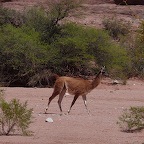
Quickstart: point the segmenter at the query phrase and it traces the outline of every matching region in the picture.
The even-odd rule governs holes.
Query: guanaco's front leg
[[[69,108],[68,112],[69,114],[72,107],[75,103],[77,99],[79,96],[80,95],[75,95],[70,107],[70,110]]]
[[[88,110],[87,103],[86,95],[82,95],[82,96],[84,103],[84,104],[89,115],[90,115],[90,111]]]

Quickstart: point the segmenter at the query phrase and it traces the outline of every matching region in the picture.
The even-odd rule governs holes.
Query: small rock
[[[119,84],[119,81],[118,80],[114,80],[112,84],[117,85],[115,84]]]
[[[53,121],[53,119],[52,118],[48,118],[44,121],[47,122],[48,122],[52,123]]]

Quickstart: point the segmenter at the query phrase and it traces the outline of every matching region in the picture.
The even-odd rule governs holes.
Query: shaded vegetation
[[[110,77],[126,79],[131,76],[135,76],[137,71],[138,71],[137,75],[143,75],[143,53],[141,53],[143,50],[143,24],[138,33],[138,39],[133,42],[133,49],[127,40],[126,40],[129,34],[129,31],[126,24],[120,25],[115,20],[114,23],[109,26],[107,30],[100,30],[72,23],[64,23],[63,19],[65,18],[79,6],[79,0],[76,4],[74,0],[69,1],[63,0],[62,1],[52,4],[48,11],[46,11],[40,7],[38,8],[34,7],[21,13],[0,7],[0,60],[1,58],[0,67],[0,82],[8,83],[11,86],[43,86],[45,85],[52,86],[53,82],[50,78],[53,74],[75,76],[81,76],[96,75],[99,66],[105,65]],[[119,43],[118,43],[112,39],[119,39]],[[116,29],[111,29],[113,26],[114,24]],[[133,67],[137,68],[134,73]],[[110,33],[106,31],[110,29]],[[133,57],[134,53],[137,56]],[[113,34],[111,35],[112,30]]]
[[[130,68],[131,66],[129,73],[129,77],[135,76],[134,77],[144,78],[144,38],[143,40],[144,36],[144,21],[141,21],[139,29],[138,28],[137,33],[131,33],[127,35],[128,36],[122,38],[120,41],[121,46],[126,48],[126,49],[128,52],[128,54],[131,60],[131,63]]]

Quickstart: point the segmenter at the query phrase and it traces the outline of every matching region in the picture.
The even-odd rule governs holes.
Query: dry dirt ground
[[[13,98],[18,98],[22,102],[28,100],[28,106],[33,109],[33,122],[30,126],[30,130],[34,132],[33,136],[21,136],[17,135],[11,136],[0,136],[0,144],[140,144],[144,143],[144,129],[140,132],[132,133],[128,133],[122,132],[117,124],[118,118],[122,113],[123,109],[128,108],[131,106],[144,106],[144,81],[134,79],[128,81],[127,85],[111,85],[111,80],[103,80],[101,84],[87,96],[88,100],[88,107],[91,113],[91,116],[87,114],[86,110],[84,106],[83,101],[81,97],[77,100],[69,115],[60,115],[59,108],[57,102],[58,97],[54,99],[49,107],[48,114],[44,114],[44,110],[47,104],[48,97],[50,96],[53,90],[52,88],[32,88],[4,87],[5,97],[7,100],[11,100]],[[66,113],[70,105],[73,98],[72,96],[66,96],[63,100],[62,105],[64,113]],[[45,122],[46,118],[52,118],[54,123]]]

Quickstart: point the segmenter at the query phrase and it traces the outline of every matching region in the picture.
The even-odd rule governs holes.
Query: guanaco
[[[88,113],[89,113],[89,111],[87,107],[87,104],[86,95],[89,93],[100,84],[102,77],[103,74],[105,69],[105,66],[101,68],[101,69],[96,76],[93,81],[86,80],[82,78],[76,78],[63,76],[59,77],[58,76],[55,82],[54,89],[54,90],[50,98],[49,97],[48,105],[45,110],[45,113],[47,113],[48,108],[52,100],[58,95],[59,95],[58,104],[61,112],[62,114],[62,110],[61,103],[65,94],[67,93],[71,95],[74,95],[74,98],[72,102],[69,110],[68,111],[69,114],[72,107],[75,103],[79,96],[82,96],[84,103],[85,106]]]

